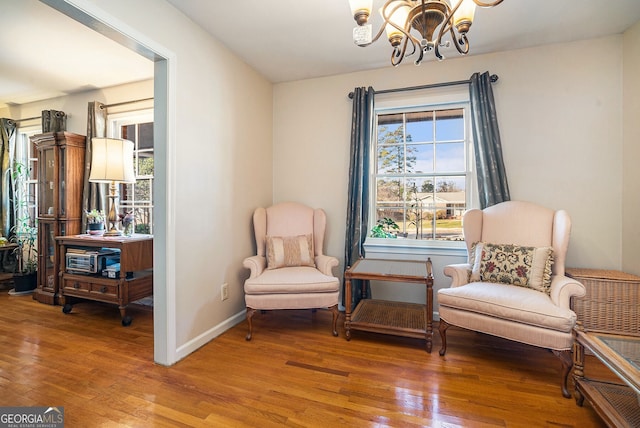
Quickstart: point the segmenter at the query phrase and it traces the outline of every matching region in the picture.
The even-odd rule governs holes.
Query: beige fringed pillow
[[[315,268],[313,244],[313,234],[285,237],[277,236],[266,236],[266,245],[267,269],[273,269],[285,267],[306,266],[311,266]]]
[[[504,244],[494,244],[482,242],[477,242],[472,248],[471,260],[472,266],[470,281],[481,281],[511,284],[526,287],[549,294],[550,290],[553,259],[553,247],[532,247]]]

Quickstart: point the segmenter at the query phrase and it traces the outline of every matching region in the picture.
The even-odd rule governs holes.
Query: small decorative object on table
[[[122,217],[123,233],[123,235],[128,237],[134,234],[134,216],[133,211],[130,211]]]
[[[86,213],[87,221],[87,233],[94,235],[100,235],[104,233],[105,212],[102,210],[93,209]]]

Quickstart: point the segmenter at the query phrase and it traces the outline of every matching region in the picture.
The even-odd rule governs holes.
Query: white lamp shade
[[[372,0],[349,0],[350,5],[351,9],[353,15],[355,15],[358,11],[365,10],[370,14],[371,13],[372,5]]]
[[[104,182],[109,183],[114,182],[135,183],[135,178],[133,159],[133,155],[134,143],[128,140],[107,138],[92,138],[92,160],[89,181],[94,182]]]
[[[454,15],[454,26],[463,21],[466,21],[472,24],[474,17],[475,13],[476,5],[472,0],[461,0],[461,3]]]

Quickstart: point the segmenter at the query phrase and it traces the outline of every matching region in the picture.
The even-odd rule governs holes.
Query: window
[[[27,201],[27,206],[16,206],[18,218],[24,218],[28,217],[35,220],[37,216],[37,191],[38,187],[37,183],[38,175],[38,154],[34,144],[30,140],[31,136],[41,133],[41,129],[39,125],[37,126],[19,127],[16,132],[15,157],[15,161],[25,167],[30,174],[25,186],[14,190],[18,192],[25,191],[27,192],[26,198],[22,199],[22,195],[18,195],[18,199]]]
[[[153,192],[154,168],[153,111],[147,110],[139,112],[132,112],[109,115],[108,120],[110,124],[109,128],[115,138],[122,138],[134,142],[134,166],[136,179],[135,183],[120,184],[119,193],[120,197],[119,206],[122,212],[133,212],[135,219],[135,233],[153,234]]]
[[[458,102],[445,104],[405,108],[381,109],[376,111],[375,138],[375,150],[372,159],[373,226],[380,224],[399,238],[418,240],[462,241],[462,214],[473,204],[470,202],[475,184],[472,174],[472,151],[469,122],[469,102]],[[392,229],[389,225],[397,225],[397,229]]]

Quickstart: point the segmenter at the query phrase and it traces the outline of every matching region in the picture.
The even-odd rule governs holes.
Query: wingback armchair
[[[252,318],[257,310],[304,309],[329,308],[333,313],[332,332],[334,336],[338,335],[337,328],[339,289],[339,279],[332,274],[332,268],[338,265],[337,258],[323,254],[323,247],[326,222],[325,212],[321,209],[314,209],[299,203],[291,202],[284,202],[265,208],[256,209],[253,216],[253,223],[256,242],[257,255],[245,259],[243,265],[250,270],[250,276],[245,282],[244,286],[248,332],[245,340],[251,340],[253,329]]]
[[[468,253],[468,263],[445,266],[444,274],[452,278],[451,287],[438,290],[440,324],[439,329],[442,341],[441,356],[447,351],[446,330],[452,325],[551,350],[562,362],[561,388],[563,396],[570,397],[567,387],[567,379],[573,364],[571,354],[574,339],[572,331],[576,321],[576,315],[570,308],[570,297],[585,295],[585,288],[581,283],[565,276],[565,259],[568,246],[571,224],[569,215],[563,210],[555,211],[529,202],[509,201],[492,206],[483,210],[471,209],[463,215],[463,231]]]

